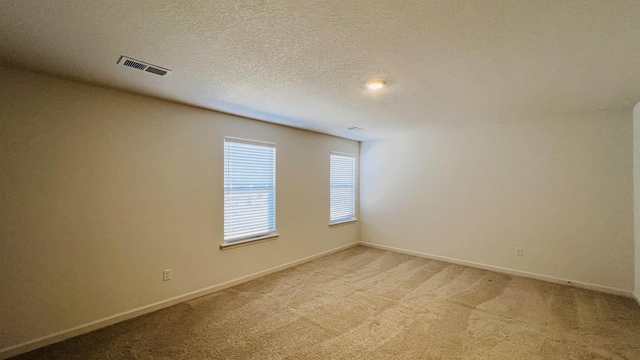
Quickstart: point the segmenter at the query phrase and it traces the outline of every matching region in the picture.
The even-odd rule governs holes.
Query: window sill
[[[355,218],[350,218],[348,219],[339,220],[332,222],[330,222],[329,225],[330,227],[335,226],[351,223],[355,222],[358,220]]]
[[[232,243],[226,244],[220,244],[220,250],[228,250],[249,245],[260,243],[275,239],[279,237],[279,234],[276,233],[254,238],[244,240],[236,241]]]

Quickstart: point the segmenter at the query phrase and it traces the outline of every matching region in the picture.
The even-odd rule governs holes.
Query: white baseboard
[[[554,283],[590,290],[617,295],[633,298],[635,297],[640,305],[640,300],[630,291],[623,290],[599,285],[577,281],[529,272],[490,265],[451,258],[409,250],[402,249],[384,245],[366,242],[360,242],[359,244],[365,246],[410,255],[461,265],[512,275],[518,276]]]
[[[111,316],[38,338],[6,348],[0,349],[0,359],[4,359],[24,353],[58,342],[121,322],[149,313],[203,296],[265,276],[321,257],[359,245],[358,241],[343,246],[310,256],[249,275],[175,297],[154,303]]]

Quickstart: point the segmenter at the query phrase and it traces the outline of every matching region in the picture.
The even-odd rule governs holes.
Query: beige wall
[[[634,216],[635,260],[635,280],[634,295],[640,304],[640,102],[635,107],[633,113],[633,132],[634,162],[633,166],[634,190]]]
[[[21,71],[0,68],[0,270],[0,349],[5,348],[90,322],[268,269],[357,241],[358,224],[329,227],[329,153],[335,151],[358,154],[359,144],[353,141],[275,125]],[[223,136],[233,136],[277,143],[277,231],[281,236],[276,240],[225,251],[219,250],[223,234]],[[162,282],[164,268],[173,269],[173,280]]]
[[[361,147],[361,216],[361,240],[417,252],[606,287],[630,294],[634,286],[632,144],[632,116],[630,112],[605,112],[584,116],[525,122],[506,122],[501,124],[427,129],[398,138],[364,143]],[[524,247],[523,257],[515,256],[515,247]]]

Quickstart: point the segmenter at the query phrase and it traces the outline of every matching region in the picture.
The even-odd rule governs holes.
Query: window
[[[225,245],[237,242],[264,238],[275,234],[275,144],[250,141],[225,137],[224,146],[224,241]]]
[[[331,153],[330,160],[330,224],[340,223],[355,220],[355,157],[347,154]]]

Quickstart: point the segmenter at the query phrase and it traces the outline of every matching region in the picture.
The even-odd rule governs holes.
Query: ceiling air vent
[[[154,65],[146,63],[130,58],[123,56],[122,55],[117,64],[119,64],[143,71],[150,72],[150,73],[162,76],[168,76],[173,71],[171,70]]]

